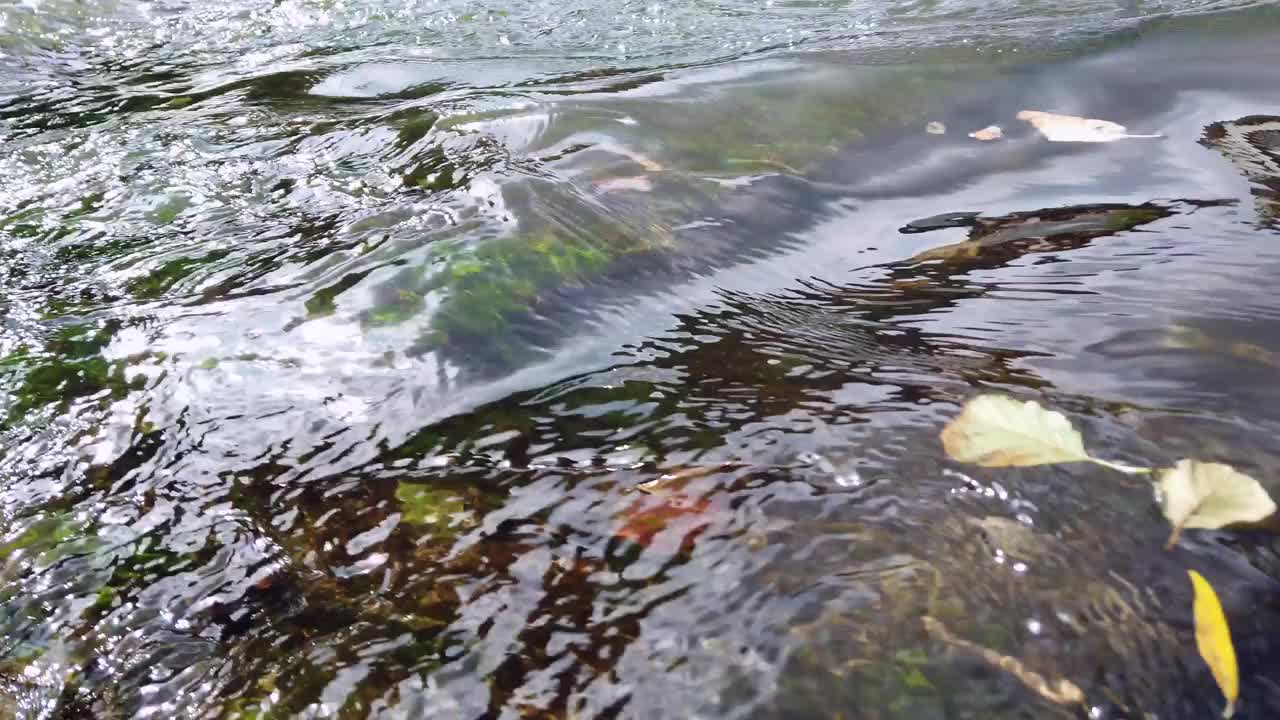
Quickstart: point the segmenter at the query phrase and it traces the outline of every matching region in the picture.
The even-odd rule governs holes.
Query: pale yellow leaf
[[[1258,522],[1275,513],[1278,507],[1264,488],[1253,478],[1237,471],[1229,465],[1184,459],[1173,468],[1161,472],[1158,479],[1163,513],[1175,528],[1168,544],[1174,544],[1183,528],[1219,529],[1232,524]]]
[[[1057,678],[1052,680],[1029,668],[1020,660],[956,636],[940,620],[926,615],[922,621],[927,632],[936,639],[968,652],[990,665],[1007,672],[1029,689],[1050,702],[1061,705],[1077,705],[1083,703],[1086,696],[1078,686],[1065,678]]]
[[[946,133],[946,126],[942,122],[936,121],[931,121],[926,126],[926,132],[930,134],[935,134],[940,135]]]
[[[1108,142],[1128,138],[1158,138],[1163,136],[1157,135],[1138,135],[1128,133],[1125,126],[1110,121],[1032,110],[1023,110],[1018,113],[1016,117],[1031,124],[1047,139],[1054,142]]]
[[[664,170],[664,166],[660,163],[638,154],[633,156],[633,158],[643,169],[649,172],[659,172]]]
[[[989,467],[1030,466],[1047,464],[1086,461],[1090,459],[1084,448],[1082,438],[1063,414],[1047,410],[1032,401],[1022,402],[1000,395],[981,395],[968,402],[960,414],[941,432],[941,439],[948,456],[957,461]]]
[[[607,142],[598,144],[594,147],[599,150],[612,153],[629,159],[634,162],[647,172],[661,172],[665,167],[660,163],[651,159],[639,152],[625,146],[615,143]]]
[[[594,181],[594,185],[597,190],[606,193],[631,192],[650,192],[653,188],[653,184],[648,176],[632,176],[628,177],[616,177],[602,178]]]
[[[1210,669],[1226,700],[1223,717],[1231,718],[1239,693],[1239,681],[1237,661],[1228,623],[1216,593],[1210,584],[1196,571],[1188,570],[1194,592],[1193,608],[1197,646],[1200,654]]]
[[[991,125],[979,130],[969,133],[969,137],[982,141],[993,141],[1003,138],[1003,131],[999,126]]]

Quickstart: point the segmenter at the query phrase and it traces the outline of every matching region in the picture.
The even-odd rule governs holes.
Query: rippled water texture
[[[1148,484],[1090,466],[979,470],[946,460],[937,433],[965,400],[984,390],[1037,400],[1068,415],[1100,456],[1156,466],[1189,456],[1232,463],[1280,494],[1280,45],[1280,11],[1267,4],[1220,2],[859,2],[786,0],[545,2],[0,0],[0,717],[47,718],[955,718],[1207,718],[1222,700],[1195,646],[1187,568],[1201,571],[1220,592],[1241,655],[1243,718],[1280,716],[1280,546],[1272,533],[1188,531],[1173,551]],[[1105,118],[1162,138],[1089,145],[1047,143],[1013,115],[1027,107]],[[1027,671],[1080,686],[1085,705],[1058,705],[971,648],[1013,656]],[[968,646],[925,632],[923,616],[935,617]],[[1006,138],[982,144],[966,134],[995,122]]]

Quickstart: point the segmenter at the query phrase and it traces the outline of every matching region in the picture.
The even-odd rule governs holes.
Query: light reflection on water
[[[777,3],[552,7],[543,4],[301,3],[202,6],[48,2],[1,8],[0,298],[0,480],[0,716],[330,717],[1071,717],[1003,675],[928,638],[919,618],[937,616],[961,636],[1081,685],[1099,717],[1203,717],[1219,700],[1194,650],[1183,569],[1201,568],[1221,592],[1241,648],[1246,713],[1280,707],[1279,688],[1265,679],[1279,564],[1267,535],[1193,533],[1170,554],[1147,487],[1075,467],[993,473],[945,463],[935,433],[959,403],[982,387],[1034,397],[1069,414],[1110,457],[1151,462],[1211,456],[1274,478],[1274,304],[1266,291],[1275,265],[1274,129],[1231,143],[1207,125],[1277,110],[1275,13],[1209,6]],[[1168,141],[1082,149],[1050,146],[1010,125],[1007,143],[976,147],[959,130],[1040,103],[1166,133]],[[954,129],[942,139],[922,132],[935,117]],[[1166,11],[1195,17],[1134,25]]]

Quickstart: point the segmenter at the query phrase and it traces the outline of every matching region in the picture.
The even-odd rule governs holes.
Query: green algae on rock
[[[141,378],[126,378],[125,373],[127,363],[121,360],[109,360],[100,353],[119,328],[119,323],[112,321],[99,326],[87,324],[70,325],[60,329],[39,351],[23,347],[0,359],[0,378],[7,377],[12,382],[3,423],[0,428],[9,427],[25,422],[30,414],[52,407],[65,409],[72,401],[106,392],[109,399],[118,399],[141,386]]]

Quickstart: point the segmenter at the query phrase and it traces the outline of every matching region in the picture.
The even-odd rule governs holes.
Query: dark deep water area
[[[0,718],[868,719],[1211,718],[1223,699],[1197,649],[1187,569],[1203,573],[1220,595],[1240,659],[1240,719],[1280,718],[1280,535],[1264,529],[1186,531],[1173,549],[1150,483],[1089,464],[987,470],[947,459],[938,432],[977,393],[1003,393],[1063,412],[1102,456],[1155,467],[1190,456],[1232,464],[1280,496],[1280,6],[1251,2],[677,1],[247,0],[0,0]],[[1102,118],[1154,136],[1101,143],[1051,142],[1014,116],[1026,108]],[[973,650],[979,646],[1081,689],[1085,702],[1059,703]],[[961,644],[927,632],[925,616],[946,624]],[[967,134],[994,123],[1005,137],[984,143]]]

